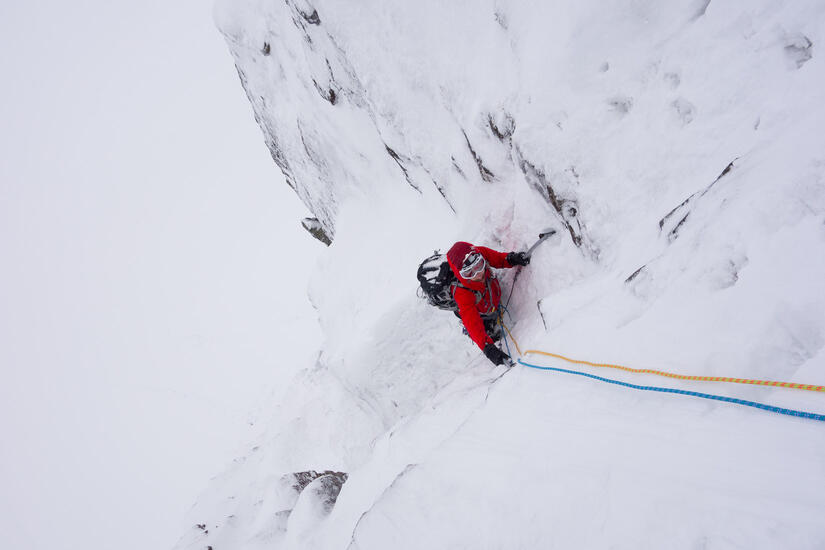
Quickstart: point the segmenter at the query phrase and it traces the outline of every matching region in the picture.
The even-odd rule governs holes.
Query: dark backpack
[[[446,255],[436,252],[425,260],[420,265],[417,272],[417,277],[420,284],[418,295],[426,300],[431,305],[443,310],[452,311],[457,311],[458,307],[453,296],[453,286],[461,286],[449,265]]]

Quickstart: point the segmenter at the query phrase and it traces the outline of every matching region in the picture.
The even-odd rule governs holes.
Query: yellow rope
[[[500,322],[502,327],[504,327],[505,330],[515,346],[520,356],[524,355],[521,351],[520,347],[507,326],[504,324],[503,319],[500,318]]]
[[[685,380],[706,381],[725,382],[780,387],[822,392],[825,392],[825,386],[792,383],[788,382],[723,377],[683,375],[663,371],[648,369],[637,369],[618,365],[603,363],[595,363],[583,360],[572,359],[561,355],[537,350],[527,350],[523,355],[532,354],[538,354],[552,357],[576,364],[588,365],[594,367],[602,367],[613,368],[635,373],[644,373]]]

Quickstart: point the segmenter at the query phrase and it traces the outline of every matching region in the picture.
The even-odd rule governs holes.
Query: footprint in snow
[[[671,103],[678,118],[684,127],[693,121],[696,109],[692,103],[683,98],[678,98]]]
[[[611,110],[623,116],[630,112],[633,106],[633,98],[628,96],[618,95],[607,100],[607,104],[609,105]]]
[[[810,39],[806,36],[800,33],[794,33],[786,37],[784,49],[786,56],[795,68],[799,69],[808,61],[813,57],[812,49],[813,45]]]
[[[668,72],[663,75],[663,78],[666,84],[672,89],[678,88],[681,82],[681,78],[679,73],[673,72]]]

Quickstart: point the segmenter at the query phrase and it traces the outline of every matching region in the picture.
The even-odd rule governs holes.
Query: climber
[[[501,337],[501,328],[498,322],[501,289],[495,273],[491,268],[501,269],[528,265],[530,261],[529,253],[521,252],[512,252],[506,253],[460,241],[455,243],[447,253],[447,260],[459,283],[453,287],[453,296],[458,306],[457,314],[462,321],[468,335],[482,350],[487,358],[496,365],[500,365],[510,360],[508,356],[493,343]]]

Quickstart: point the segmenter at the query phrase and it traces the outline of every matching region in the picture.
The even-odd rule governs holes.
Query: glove
[[[524,252],[509,252],[506,257],[506,261],[512,266],[527,266],[530,262],[530,257]]]
[[[509,356],[498,348],[492,343],[489,343],[484,346],[483,352],[490,361],[496,365],[501,365],[510,360]]]

